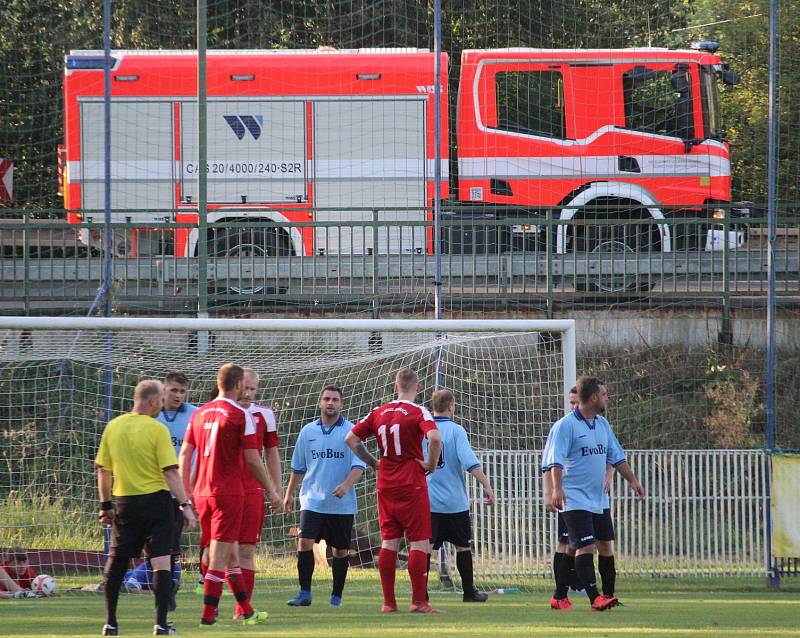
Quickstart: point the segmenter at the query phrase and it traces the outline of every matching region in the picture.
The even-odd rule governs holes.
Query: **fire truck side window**
[[[693,138],[693,119],[691,93],[691,82],[689,72],[685,65],[679,65],[672,71],[656,71],[642,67],[636,67],[623,74],[623,85],[626,128],[633,130],[688,139]]]
[[[497,116],[497,128],[501,130],[553,138],[564,139],[566,135],[562,73],[554,71],[517,71],[496,73],[495,79]]]

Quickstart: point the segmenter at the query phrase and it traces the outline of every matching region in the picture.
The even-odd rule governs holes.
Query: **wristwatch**
[[[179,502],[179,506],[182,510],[185,506],[190,506],[193,504],[192,503],[191,499],[188,499],[184,501],[180,503]]]

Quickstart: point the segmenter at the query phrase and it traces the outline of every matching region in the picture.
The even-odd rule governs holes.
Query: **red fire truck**
[[[351,222],[372,220],[376,208],[380,220],[401,222],[431,219],[435,189],[434,54],[423,50],[381,49],[374,50],[208,51],[207,93],[208,166],[198,167],[197,124],[197,57],[195,51],[113,51],[111,78],[111,189],[113,220],[142,227],[116,239],[117,252],[144,255],[163,249],[164,224],[197,222],[198,170],[208,173],[208,228],[230,221],[274,221],[284,226],[210,235],[212,255],[239,250],[242,239],[264,254],[296,255],[377,252],[430,252],[431,236],[422,224],[382,228],[375,247],[373,232]],[[694,50],[640,49],[590,50],[501,49],[464,51],[460,60],[454,139],[448,135],[448,56],[441,57],[441,192],[448,215],[518,217],[527,209],[533,222],[513,227],[524,241],[541,231],[534,219],[550,208],[555,219],[600,217],[661,219],[673,216],[720,216],[730,199],[729,147],[723,136],[717,92],[717,78],[732,84],[736,78],[716,53],[712,42]],[[103,54],[97,51],[73,51],[65,58],[65,141],[61,156],[64,200],[70,222],[101,221],[104,198]],[[622,240],[625,250],[654,249],[670,252],[685,241],[671,224],[655,224],[649,233],[590,235],[582,225],[560,225],[554,244],[555,251],[615,249]],[[175,255],[195,254],[198,230],[175,229],[173,240]],[[739,239],[721,236],[709,225],[704,248],[712,250]],[[82,240],[91,245],[100,237],[82,225]],[[331,223],[301,227],[292,224],[311,221]]]

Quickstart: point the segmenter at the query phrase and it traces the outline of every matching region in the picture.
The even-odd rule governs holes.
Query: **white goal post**
[[[443,320],[96,318],[0,317],[0,411],[7,415],[0,451],[8,471],[0,479],[0,547],[19,546],[42,549],[37,561],[46,573],[73,574],[96,568],[102,562],[103,538],[96,521],[96,492],[92,461],[106,420],[132,408],[132,390],[140,378],[162,378],[169,370],[180,369],[190,378],[188,402],[204,404],[214,392],[216,369],[229,360],[255,369],[261,378],[256,401],[273,409],[277,417],[284,487],[295,439],[302,426],[318,416],[319,390],[330,382],[344,389],[344,416],[355,422],[392,396],[395,371],[407,366],[418,370],[424,390],[416,400],[426,404],[432,390],[443,386],[453,391],[457,400],[456,419],[466,427],[476,452],[503,476],[495,511],[476,509],[476,574],[497,575],[497,566],[518,562],[512,573],[530,572],[529,557],[546,555],[554,532],[548,522],[498,545],[496,541],[514,515],[543,518],[538,499],[541,477],[531,454],[540,451],[550,426],[568,410],[568,393],[576,378],[575,323],[571,320]],[[295,547],[291,534],[297,523],[295,514],[267,516],[258,557],[261,570],[292,570]],[[359,513],[356,519],[355,564],[370,565],[378,542],[374,476],[369,472],[357,486]],[[196,535],[184,535],[188,566],[196,561]],[[477,507],[483,494],[471,492]],[[512,474],[525,484],[508,483]]]

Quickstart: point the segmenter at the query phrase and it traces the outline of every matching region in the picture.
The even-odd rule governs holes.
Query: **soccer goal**
[[[189,403],[202,404],[215,394],[215,371],[228,360],[255,369],[261,378],[257,401],[273,409],[277,417],[285,487],[294,443],[301,426],[317,417],[319,392],[325,384],[337,384],[344,389],[344,416],[354,422],[392,397],[394,372],[406,366],[416,369],[425,387],[417,401],[425,404],[436,387],[450,388],[457,398],[456,419],[464,425],[496,488],[498,503],[493,509],[484,506],[481,493],[473,489],[476,571],[494,579],[508,573],[546,572],[553,535],[551,517],[543,516],[538,455],[551,424],[565,413],[568,392],[576,376],[574,321],[487,320],[443,321],[413,320],[345,320],[0,318],[0,459],[0,547],[19,546],[36,550],[35,560],[47,573],[74,574],[96,570],[103,562],[104,536],[96,520],[97,501],[92,461],[106,420],[132,408],[132,389],[141,378],[162,378],[169,369],[180,369],[190,378]],[[267,516],[259,552],[259,567],[269,572],[293,574],[295,541],[292,535],[300,514]],[[353,564],[370,566],[379,544],[373,473],[368,472],[357,486],[360,511],[356,519]],[[196,562],[195,533],[184,536],[187,566]]]

